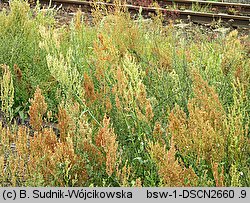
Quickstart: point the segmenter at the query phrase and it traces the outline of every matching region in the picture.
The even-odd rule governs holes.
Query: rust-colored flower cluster
[[[206,161],[211,164],[214,162],[218,162],[222,161],[225,156],[225,150],[226,136],[227,136],[223,130],[223,124],[225,117],[225,113],[216,93],[201,77],[198,73],[193,73],[194,81],[194,89],[195,97],[189,101],[188,105],[189,117],[178,106],[174,108],[169,117],[169,127],[168,129],[170,133],[174,138],[174,140],[179,151],[185,156],[190,156],[198,161],[202,159]]]
[[[110,119],[105,116],[103,120],[103,126],[99,131],[96,137],[96,145],[103,148],[104,152],[105,152],[106,164],[106,172],[110,177],[113,173],[116,165],[117,157],[117,153],[118,143],[116,140],[117,136],[115,135],[114,130],[109,128],[110,120]]]
[[[166,148],[166,144],[160,144],[159,142],[153,143],[154,142],[149,142],[149,151],[158,168],[158,173],[162,179],[162,182],[164,186],[171,187],[192,186],[197,186],[198,182],[198,178],[197,176],[191,167],[190,168],[186,168],[183,163],[179,162],[179,161],[176,157],[176,151],[175,147],[174,138],[172,137],[171,147],[167,152]]]
[[[44,96],[43,96],[40,88],[38,86],[35,92],[34,97],[34,98],[30,100],[31,105],[29,109],[30,123],[32,127],[35,131],[37,131],[41,130],[43,121],[43,117],[44,115],[47,111],[47,104],[46,104]]]
[[[60,132],[60,139],[61,141],[65,141],[68,136],[72,136],[75,130],[75,125],[74,121],[65,108],[61,105],[60,105],[58,109],[58,116],[57,114],[58,120],[58,128]]]

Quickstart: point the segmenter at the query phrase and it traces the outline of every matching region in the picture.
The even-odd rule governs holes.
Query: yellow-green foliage
[[[45,11],[38,8],[30,9],[28,4],[18,0],[13,0],[10,12],[0,12],[0,64],[3,64],[1,74],[0,149],[0,186],[137,186],[250,186],[249,160],[250,150],[249,142],[250,112],[250,81],[249,36],[243,36],[236,31],[222,34],[215,32],[205,34],[202,28],[194,26],[186,30],[174,26],[172,21],[167,26],[163,26],[161,12],[151,19],[145,19],[139,14],[136,21],[131,20],[129,13],[118,6],[109,10],[95,7],[93,13],[93,24],[86,22],[82,13],[78,12],[70,24],[62,26],[54,26],[53,9]]]
[[[0,92],[1,110],[5,113],[7,120],[10,122],[12,120],[13,112],[12,107],[14,103],[14,89],[12,75],[10,71],[8,66],[4,65],[2,65],[2,73],[3,71],[2,77],[0,81]]]

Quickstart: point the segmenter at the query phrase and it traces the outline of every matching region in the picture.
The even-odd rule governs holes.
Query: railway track
[[[184,9],[210,10],[211,12],[216,13],[225,13],[229,14],[246,15],[250,15],[250,4],[235,3],[221,2],[207,1],[187,0],[160,0],[159,3],[162,6],[166,8],[168,6],[175,7],[181,10]]]
[[[223,13],[236,15],[242,15],[249,16],[250,14],[250,4],[234,3],[207,1],[187,0],[158,0],[159,5],[163,8],[174,8],[180,10],[185,10],[204,11],[208,11],[212,13]],[[138,2],[134,0],[127,0],[128,4],[139,6],[149,7],[151,5],[147,2],[150,2],[151,0],[143,2],[144,1]],[[112,0],[110,0],[110,4],[111,3],[115,2]]]
[[[198,12],[187,10],[177,10],[161,8],[151,7],[138,6],[126,4],[123,4],[122,7],[127,7],[128,11],[133,13],[138,12],[141,8],[142,12],[142,15],[148,16],[148,13],[151,13],[162,12],[164,19],[166,20],[170,18],[178,19],[182,19],[184,21],[191,21],[195,23],[202,24],[209,24],[215,21],[220,21],[220,23],[233,27],[238,28],[250,28],[250,17],[248,16],[242,16],[225,14],[217,13],[219,14],[210,13]],[[89,1],[67,0],[52,0],[51,2],[51,6],[57,6],[61,5],[64,7],[68,6],[71,7],[75,7],[84,10],[92,8],[93,4],[93,2]],[[108,7],[113,7],[116,5],[112,3],[96,2],[94,3],[97,5]],[[48,5],[50,1],[48,0],[40,0],[41,5],[46,4]],[[182,0],[178,0],[176,1],[180,1]]]
[[[149,16],[148,13],[155,13],[158,11],[162,12],[166,21],[170,18],[178,19],[182,19],[184,21],[191,21],[195,23],[202,24],[210,24],[214,21],[219,21],[223,24],[236,28],[245,28],[250,29],[250,16],[244,16],[224,14],[220,13],[210,13],[198,12],[187,10],[177,10],[161,8],[138,6],[126,4],[121,6],[125,7],[132,13],[137,13],[141,7],[143,16]],[[70,7],[79,8],[85,12],[87,12],[93,7],[93,2],[89,1],[67,0],[51,0],[51,6],[58,6],[62,5],[64,7]],[[213,2],[213,5],[220,5],[220,7],[226,6],[230,5],[235,7],[240,5],[241,9],[242,9],[250,15],[249,10],[249,4],[243,4],[223,3],[223,5],[219,2]],[[116,5],[112,3],[94,2],[98,5],[106,6],[107,7],[112,7]],[[193,0],[174,0],[174,2],[178,3],[185,2],[187,4],[191,5],[192,2],[196,2]],[[39,0],[42,5],[48,5],[50,1],[48,0]],[[170,3],[171,0],[162,0],[162,2]],[[199,1],[199,3],[204,3],[208,1]]]

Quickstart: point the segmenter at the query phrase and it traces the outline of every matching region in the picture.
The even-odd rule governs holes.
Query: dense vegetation
[[[193,27],[191,31],[176,27],[170,22],[168,26],[163,26],[160,14],[149,20],[144,20],[139,13],[137,21],[131,20],[128,13],[117,8],[103,15],[99,7],[93,10],[93,25],[86,22],[79,11],[69,26],[56,27],[53,9],[45,11],[37,8],[31,10],[28,4],[19,0],[13,0],[11,4],[11,12],[0,12],[0,59],[1,69],[0,90],[1,112],[0,139],[0,186],[250,186],[249,156],[250,98],[250,55],[249,36],[242,36],[235,30],[229,33],[206,32],[198,27]]]

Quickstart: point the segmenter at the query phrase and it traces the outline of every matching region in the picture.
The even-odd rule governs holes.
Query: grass
[[[116,7],[110,11],[104,11],[105,15],[97,8],[93,10],[93,26],[86,23],[79,11],[69,26],[57,27],[52,13],[44,12],[38,8],[31,10],[28,4],[22,1],[16,0],[11,2],[11,12],[0,12],[0,51],[1,77],[1,108],[0,143],[0,186],[137,186],[250,186],[249,157],[250,70],[249,49],[249,36],[242,36],[235,30],[228,34],[206,33],[198,27],[194,27],[192,32],[175,28],[171,22],[168,26],[163,26],[160,14],[145,22],[139,13],[137,21],[131,20],[129,13]]]

